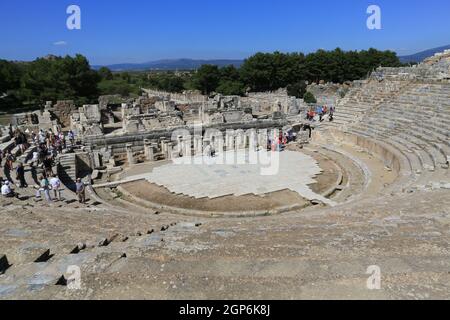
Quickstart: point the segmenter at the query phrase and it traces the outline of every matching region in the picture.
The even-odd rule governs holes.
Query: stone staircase
[[[66,187],[72,191],[75,191],[75,185],[77,176],[76,165],[76,153],[68,154],[59,155],[57,159],[58,164],[57,167],[57,173],[61,181]]]

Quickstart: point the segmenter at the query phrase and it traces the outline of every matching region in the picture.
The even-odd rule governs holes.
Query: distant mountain
[[[446,46],[445,46],[437,48],[431,49],[417,53],[412,55],[398,57],[402,63],[419,63],[428,58],[433,56],[437,53],[442,52],[448,49],[450,49],[450,45]]]
[[[106,65],[110,70],[115,71],[137,71],[160,70],[164,71],[181,70],[193,70],[198,69],[201,65],[206,64],[216,65],[220,67],[230,65],[234,65],[235,67],[239,67],[243,64],[243,60],[228,60],[224,59],[220,60],[204,60],[182,59],[167,59],[165,60],[161,60],[144,63],[136,64],[132,64],[128,63],[120,64]],[[93,66],[94,69],[98,69],[103,66]]]

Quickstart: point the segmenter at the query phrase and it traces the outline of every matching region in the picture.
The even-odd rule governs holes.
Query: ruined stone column
[[[200,136],[194,136],[194,145],[195,155],[201,155],[203,151],[203,147],[202,142],[203,144],[203,138]]]
[[[267,146],[267,138],[268,140],[267,132],[261,132],[261,130],[258,134],[258,143],[259,147],[263,148],[263,150],[266,150]]]
[[[144,141],[144,152],[145,156],[148,161],[154,161],[154,152],[153,145],[150,140],[146,139]]]
[[[225,148],[228,152],[230,143],[229,135],[225,133]]]
[[[258,146],[258,143],[256,133],[253,129],[249,134],[249,150],[252,151],[256,151]]]
[[[207,138],[205,138],[202,142],[202,152],[205,152],[207,146],[211,144],[211,140]]]
[[[167,142],[164,138],[162,141],[161,139],[161,152],[165,155],[167,152]]]
[[[240,133],[237,133],[234,140],[235,140],[234,143],[235,150],[238,151],[240,148],[242,143],[241,141],[241,137]]]
[[[173,142],[169,142],[167,145],[167,149],[166,158],[168,160],[172,160],[173,156],[173,147],[174,143]]]
[[[189,157],[193,156],[192,155],[192,147],[191,140],[189,138],[185,138],[184,141],[184,150],[183,155]]]
[[[241,130],[240,129],[237,133],[236,138],[236,150],[238,150],[244,148],[245,148],[245,141],[244,132]]]
[[[129,165],[131,165],[136,164],[136,159],[135,161],[132,149],[133,144],[129,143],[130,144],[126,144],[126,147],[127,157]]]
[[[228,141],[227,148],[229,150],[234,150],[235,148],[235,138],[234,134],[228,133],[230,134],[227,134]]]
[[[223,153],[224,149],[224,141],[222,137],[219,137],[216,141],[216,152],[221,153]]]

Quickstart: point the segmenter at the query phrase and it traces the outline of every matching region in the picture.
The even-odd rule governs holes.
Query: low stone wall
[[[198,103],[207,101],[207,96],[205,96],[197,92],[188,92],[190,91],[183,93],[173,93],[162,91],[142,88],[142,90],[150,96],[154,96],[165,97],[169,98],[171,100],[181,103]]]
[[[142,151],[144,147],[143,143],[145,139],[152,140],[167,139],[171,139],[173,131],[179,129],[184,129],[189,131],[193,136],[195,131],[193,127],[181,127],[176,129],[166,130],[159,130],[133,134],[127,134],[120,136],[110,136],[112,137],[104,136],[86,137],[82,140],[85,145],[90,146],[92,150],[99,150],[103,148],[111,147],[114,155],[118,154],[125,153],[127,144],[133,144],[132,148],[133,152]],[[285,120],[270,120],[266,121],[262,121],[245,123],[222,124],[211,126],[203,126],[203,132],[209,129],[216,129],[224,132],[227,130],[236,130],[240,129],[244,130],[255,129],[261,129],[280,128],[280,129],[289,123]]]
[[[390,146],[384,142],[348,133],[334,129],[330,129],[325,132],[321,131],[313,133],[313,143],[315,140],[319,140],[325,135],[330,136],[339,141],[357,146],[365,150],[370,154],[382,161],[385,165],[398,175],[398,182],[403,182],[403,180],[408,179],[412,175],[411,167],[407,158],[399,151]],[[393,186],[397,184],[396,182]]]
[[[410,161],[407,156],[407,155],[382,141],[360,136],[350,133],[343,132],[336,129],[331,129],[327,131],[314,132],[313,137],[313,141],[324,141],[321,137],[324,134],[335,139],[337,143],[347,143],[359,147],[368,153],[381,161],[397,175],[394,181],[383,189],[384,194],[401,191],[405,192],[411,184],[415,181],[416,177],[412,169]],[[374,173],[370,173],[371,176]]]

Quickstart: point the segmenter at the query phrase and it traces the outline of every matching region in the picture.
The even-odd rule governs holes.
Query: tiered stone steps
[[[71,154],[67,154],[59,155],[57,161],[58,162],[57,169],[57,173],[62,183],[73,192],[76,188],[75,185],[77,177],[76,166],[76,153]]]
[[[439,84],[401,83],[394,86],[395,90],[388,90],[386,84],[379,84],[379,89],[376,82],[370,82],[351,91],[336,108],[335,120],[331,123],[324,121],[320,126],[320,130],[331,127],[340,129],[346,132],[384,142],[391,145],[402,153],[409,162],[413,180],[416,185],[449,180],[450,140],[450,84]]]

